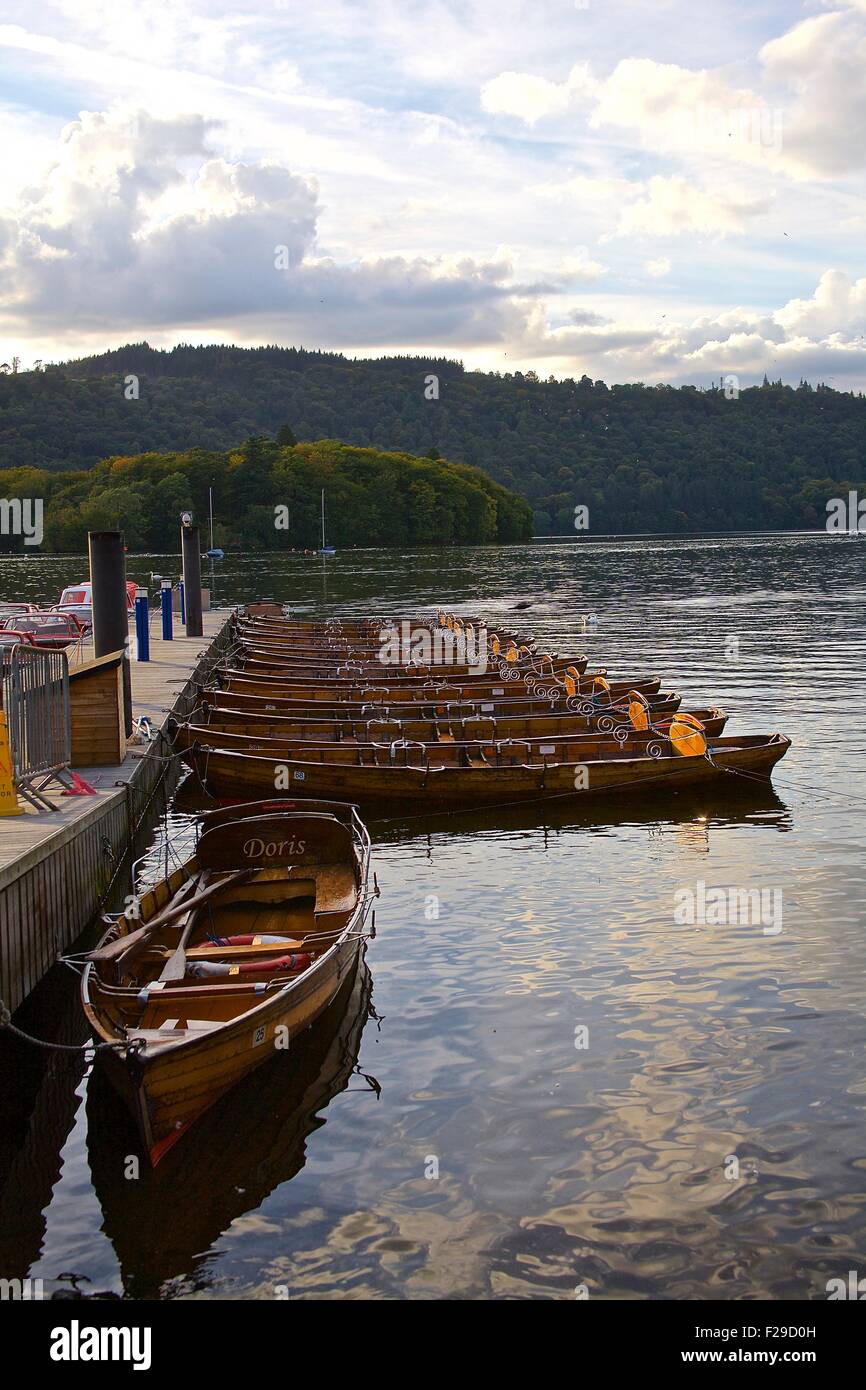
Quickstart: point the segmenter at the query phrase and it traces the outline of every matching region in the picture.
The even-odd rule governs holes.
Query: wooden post
[[[88,542],[92,598],[94,655],[98,658],[122,649],[128,653],[128,615],[124,543],[122,534],[118,531],[88,532]],[[132,734],[132,703],[130,662],[125,659],[123,673],[124,725],[127,738]]]
[[[185,627],[187,636],[203,636],[201,588],[200,528],[185,520],[190,515],[185,512],[181,532],[185,613]]]

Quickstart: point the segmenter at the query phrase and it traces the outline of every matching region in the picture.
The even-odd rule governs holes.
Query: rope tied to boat
[[[24,1041],[46,1050],[80,1054],[88,1052],[95,1053],[106,1050],[114,1050],[125,1048],[127,1043],[97,1043],[92,1041],[82,1044],[64,1044],[34,1037],[12,1022],[12,1015],[4,1000],[0,997],[0,1030],[4,1030]]]

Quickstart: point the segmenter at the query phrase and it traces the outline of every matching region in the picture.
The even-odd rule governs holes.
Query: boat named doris
[[[82,1003],[96,1037],[108,1046],[99,1053],[107,1075],[132,1110],[153,1166],[192,1122],[218,1098],[307,1027],[326,1009],[356,964],[373,893],[369,892],[370,838],[353,805],[318,801],[272,800],[206,813],[194,857],[141,896],[136,921],[119,916],[91,954],[82,977]]]

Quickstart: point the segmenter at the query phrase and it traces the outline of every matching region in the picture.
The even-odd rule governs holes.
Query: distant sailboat
[[[321,494],[321,516],[322,538],[322,545],[319,553],[323,555],[332,555],[336,553],[335,547],[326,545],[325,520],[325,491],[323,487]]]
[[[213,513],[212,487],[209,487],[209,504],[210,526],[210,547],[206,554],[208,558],[215,559],[220,559],[224,557],[224,550],[214,546]]]

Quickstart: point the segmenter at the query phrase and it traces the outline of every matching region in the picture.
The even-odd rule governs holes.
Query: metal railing
[[[55,806],[41,793],[53,780],[68,788],[72,783],[69,768],[71,757],[71,733],[68,661],[65,651],[42,650],[18,644],[9,648],[0,649],[0,684],[11,749],[16,791],[38,810],[55,811]]]

